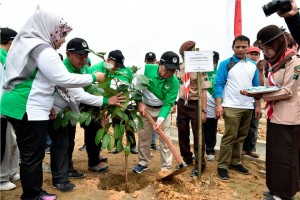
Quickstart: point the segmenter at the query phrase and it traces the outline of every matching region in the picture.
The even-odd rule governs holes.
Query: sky
[[[90,48],[97,52],[108,52],[118,49],[122,51],[125,58],[125,65],[130,66],[135,65],[139,67],[143,65],[145,54],[150,51],[155,53],[158,59],[165,51],[173,51],[179,54],[179,49],[182,43],[188,40],[192,40],[196,42],[196,46],[202,51],[218,51],[220,55],[220,61],[229,57],[233,54],[231,47],[233,38],[228,37],[228,28],[234,21],[227,16],[233,16],[228,11],[228,5],[231,0],[153,0],[149,1],[141,0],[80,0],[0,0],[0,27],[10,27],[18,32],[22,27],[30,16],[35,12],[37,5],[44,10],[61,16],[74,30],[65,38],[67,42],[57,51],[65,57],[66,43],[70,40],[75,37],[79,37],[86,40]],[[263,14],[262,6],[270,2],[272,0],[242,0],[242,18],[243,22],[242,33],[250,38],[251,45],[256,40],[256,33],[266,25],[274,24],[280,26],[286,27],[284,19],[279,17],[276,13],[268,17]],[[93,65],[102,60],[91,54],[90,56]],[[298,0],[296,4],[300,5]]]

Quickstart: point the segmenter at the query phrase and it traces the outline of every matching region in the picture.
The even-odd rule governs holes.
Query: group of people
[[[166,136],[170,137],[171,121],[171,114],[177,106],[177,122],[180,153],[187,165],[193,164],[193,156],[190,143],[190,122],[194,138],[195,167],[190,176],[198,176],[198,118],[201,117],[203,125],[202,136],[201,174],[205,169],[206,161],[203,152],[207,152],[207,161],[213,161],[215,157],[216,136],[218,119],[224,117],[225,129],[221,142],[218,159],[217,176],[223,180],[229,180],[228,168],[246,175],[251,172],[240,162],[242,153],[258,158],[255,148],[258,121],[261,116],[261,98],[266,102],[267,127],[266,156],[266,183],[269,190],[263,194],[265,199],[292,199],[299,190],[300,116],[300,81],[298,77],[300,73],[300,59],[294,47],[300,42],[300,15],[294,0],[292,10],[282,14],[292,34],[287,34],[285,30],[273,25],[266,26],[258,32],[257,39],[251,47],[249,37],[243,35],[237,36],[232,43],[233,56],[224,60],[218,65],[219,57],[218,52],[213,51],[214,71],[201,74],[202,94],[202,106],[198,107],[198,90],[196,73],[185,72],[184,51],[196,51],[196,43],[192,41],[185,41],[178,50],[183,62],[181,64],[179,55],[171,51],[164,52],[157,62],[154,52],[147,53],[145,57],[146,64],[137,72],[151,79],[147,88],[142,90],[143,96],[137,104],[143,123],[143,128],[138,129],[137,151],[133,141],[130,152],[138,154],[138,162],[132,171],[138,175],[150,167],[151,149],[159,150],[155,142],[155,132],[161,128]],[[73,191],[76,187],[68,178],[83,178],[85,174],[74,169],[72,159],[76,127],[70,125],[53,129],[53,120],[58,117],[57,113],[67,107],[79,113],[78,104],[84,104],[85,109],[100,110],[102,105],[121,106],[126,97],[120,93],[108,98],[92,95],[85,91],[83,87],[98,82],[103,82],[106,77],[115,78],[132,84],[132,71],[124,65],[124,54],[119,50],[110,51],[106,60],[90,67],[87,66],[89,48],[87,42],[81,38],[73,38],[68,42],[66,52],[67,58],[62,61],[56,50],[65,42],[65,37],[72,31],[71,27],[58,16],[39,10],[27,22],[18,34],[11,29],[1,29],[1,79],[3,90],[1,100],[1,188],[12,188],[16,186],[9,181],[21,179],[23,193],[20,199],[43,199],[52,200],[57,198],[55,194],[50,194],[42,189],[43,177],[42,164],[45,154],[47,135],[51,138],[51,159],[52,187],[64,191]],[[109,169],[105,163],[108,159],[100,156],[101,144],[95,145],[95,137],[98,129],[103,126],[104,122],[93,119],[89,126],[84,126],[86,151],[88,156],[88,169],[94,172],[105,172]],[[159,147],[161,163],[161,170],[172,170],[172,154],[167,144],[159,137]],[[252,94],[243,89],[261,85],[278,86],[279,90],[272,93]],[[122,72],[126,77],[107,72],[107,63],[113,67],[109,70]],[[7,166],[13,160],[20,164],[20,176],[15,167]],[[145,116],[146,111],[155,121],[155,125],[151,124]],[[128,137],[135,138],[133,132],[127,132]],[[259,62],[260,52],[263,53],[264,60]],[[114,87],[112,81],[106,87]],[[186,83],[189,83],[189,89],[185,89]],[[198,116],[201,108],[203,116]],[[121,121],[113,121],[114,126]]]

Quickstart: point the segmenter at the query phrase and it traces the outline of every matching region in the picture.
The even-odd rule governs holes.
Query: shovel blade
[[[173,179],[173,177],[186,171],[187,169],[187,165],[184,163],[178,166],[183,166],[179,168],[177,168],[171,173],[166,176],[158,178],[157,180],[160,181],[165,181]]]

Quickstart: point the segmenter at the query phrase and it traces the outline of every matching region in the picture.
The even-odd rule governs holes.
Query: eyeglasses
[[[164,69],[167,73],[174,73],[178,70],[174,69],[166,69],[166,66],[164,65],[162,65]]]

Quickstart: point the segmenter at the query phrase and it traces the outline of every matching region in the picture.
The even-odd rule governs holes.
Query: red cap
[[[260,49],[259,48],[254,46],[250,46],[247,52],[247,53],[252,52],[256,52],[260,54]]]

